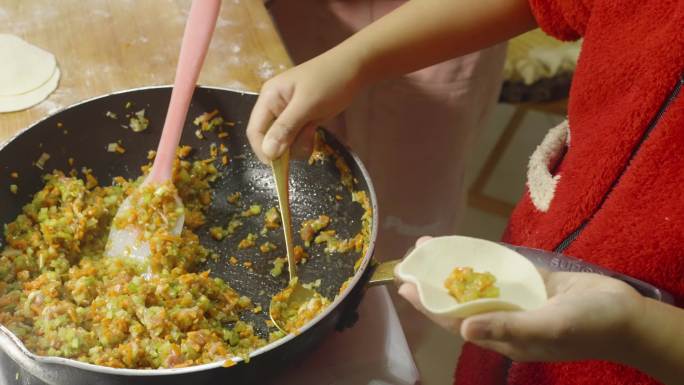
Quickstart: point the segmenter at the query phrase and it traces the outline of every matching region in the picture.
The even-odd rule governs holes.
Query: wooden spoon
[[[269,315],[271,320],[278,329],[286,333],[293,332],[286,327],[287,321],[280,315],[287,313],[283,308],[290,308],[293,312],[307,302],[316,297],[317,292],[303,287],[297,278],[297,269],[294,254],[294,244],[292,226],[289,203],[289,169],[290,153],[288,149],[282,156],[271,163],[273,172],[281,215],[284,234],[290,283],[286,289],[277,295],[273,297],[269,306]]]

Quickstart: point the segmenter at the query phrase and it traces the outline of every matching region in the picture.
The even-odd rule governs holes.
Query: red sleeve
[[[541,29],[548,34],[560,40],[577,40],[583,36],[590,17],[592,6],[595,0],[529,0],[533,15]]]

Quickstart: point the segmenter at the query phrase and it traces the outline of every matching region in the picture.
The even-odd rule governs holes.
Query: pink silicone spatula
[[[193,0],[184,32],[171,98],[155,160],[149,173],[142,185],[160,185],[172,179],[172,169],[190,103],[203,62],[214,30],[220,7],[220,0]],[[145,262],[151,254],[149,243],[140,237],[140,230],[135,226],[119,228],[112,224],[105,253],[109,257],[129,257]],[[181,214],[171,231],[177,235],[181,233],[185,217]],[[131,204],[128,198],[120,206],[116,216],[120,216],[130,209]],[[179,197],[175,197],[178,201],[182,209],[182,203]]]

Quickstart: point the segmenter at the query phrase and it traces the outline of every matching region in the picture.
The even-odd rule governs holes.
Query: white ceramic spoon
[[[544,282],[538,271],[530,261],[518,253],[497,243],[480,239],[461,236],[447,236],[433,238],[423,243],[408,254],[396,267],[395,274],[404,281],[414,283],[417,287],[420,301],[426,310],[436,315],[445,315],[462,318],[480,313],[504,310],[531,310],[542,306],[547,300],[547,294]],[[501,295],[497,298],[479,299],[462,303],[457,302],[448,292],[443,284],[451,272],[458,267],[470,267],[477,272],[488,272],[494,275]]]
[[[220,0],[194,0],[191,6],[183,37],[172,94],[160,141],[152,168],[142,185],[160,185],[172,179],[173,165],[190,103],[203,62],[214,30],[220,6]],[[147,261],[151,253],[149,242],[140,238],[140,230],[135,226],[120,228],[112,225],[104,256],[113,257],[129,257],[143,262]],[[177,236],[181,233],[185,217],[181,215],[175,224],[170,224],[170,231]],[[125,214],[132,207],[128,197],[122,204],[117,212],[115,218]],[[182,203],[179,197],[176,198],[182,208]]]

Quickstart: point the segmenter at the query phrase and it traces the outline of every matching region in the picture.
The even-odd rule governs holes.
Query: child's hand
[[[350,57],[333,50],[287,71],[267,81],[261,89],[261,93],[251,114],[247,129],[247,135],[251,145],[257,156],[265,162],[278,158],[295,140],[302,131],[310,134],[322,122],[335,116],[347,107],[354,95],[360,87],[359,68]]]
[[[462,320],[445,317],[436,317],[428,313],[420,304],[415,286],[404,282],[399,289],[400,294],[436,323],[455,333],[460,333],[464,339],[507,356],[516,361],[552,361],[594,359],[604,359],[616,361],[623,361],[633,342],[635,322],[644,312],[644,298],[632,288],[621,281],[595,274],[556,272],[546,274],[545,279],[549,300],[543,307],[532,311],[498,312],[481,314]]]

